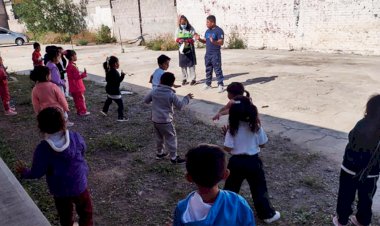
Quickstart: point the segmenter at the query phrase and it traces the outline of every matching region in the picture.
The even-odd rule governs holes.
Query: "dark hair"
[[[165,63],[166,62],[171,60],[172,59],[165,55],[160,55],[157,59],[158,66],[159,65],[161,65]]]
[[[38,127],[42,133],[52,134],[66,129],[65,119],[64,118],[62,110],[58,108],[53,107],[49,107],[44,109],[38,114],[37,119],[38,123]]]
[[[65,55],[68,60],[71,61],[71,59],[75,54],[76,56],[76,52],[73,50],[66,50],[66,54]]]
[[[58,48],[57,46],[57,50],[64,50],[63,47],[59,46]]]
[[[59,52],[57,48],[55,47],[53,48],[52,48],[47,51],[47,55],[48,61],[52,61],[53,59],[58,57],[59,56]]]
[[[41,46],[40,45],[38,42],[34,42],[36,43],[33,43],[33,48],[36,49]]]
[[[210,22],[216,23],[216,17],[213,15],[209,15],[207,18],[207,20],[212,21]]]
[[[369,119],[376,120],[375,124],[380,124],[380,94],[375,95],[371,96],[366,105],[365,116],[365,117]]]
[[[257,107],[252,103],[249,97],[243,96],[238,96],[234,98],[233,99],[234,103],[232,105],[229,111],[229,126],[230,132],[232,136],[235,136],[237,132],[239,127],[240,121],[244,122],[248,122],[250,128],[253,133],[255,133],[259,130],[260,126],[260,120],[259,120]]]
[[[50,72],[49,68],[45,66],[36,66],[32,72],[31,70],[30,79],[35,82],[37,81],[40,82],[47,82],[48,80],[48,76]]]
[[[45,50],[47,54],[50,50],[51,51],[57,50],[57,46],[53,45],[49,45],[51,46],[47,46],[46,45]]]
[[[166,85],[171,87],[172,86],[173,86],[175,79],[175,77],[173,73],[169,72],[164,72],[166,73],[163,73],[160,79],[160,84]]]
[[[226,154],[220,147],[214,145],[202,144],[197,147],[191,149],[187,152],[186,157],[186,166],[187,172],[191,177],[194,182],[199,186],[207,188],[211,188],[215,185],[222,180],[225,172],[227,163]]]
[[[245,93],[247,97],[250,97],[250,93],[244,89],[244,85],[242,83],[238,82],[234,82],[230,83],[227,87],[227,92],[235,96],[241,95],[245,95],[243,94]]]
[[[114,67],[117,62],[119,62],[119,59],[118,58],[114,56],[109,56],[111,57],[107,57],[106,61],[103,63],[103,67],[106,73],[110,71],[110,69]]]
[[[187,16],[181,15],[179,21],[178,22],[180,30],[181,28],[181,24],[180,23],[181,19],[187,20],[186,21],[187,25],[185,29],[190,31],[192,28],[192,26],[189,21],[186,17]]]

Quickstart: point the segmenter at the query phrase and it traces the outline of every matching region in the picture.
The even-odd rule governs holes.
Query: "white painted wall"
[[[87,14],[86,18],[85,18],[88,29],[94,31],[100,28],[102,26],[100,25],[105,25],[111,28],[112,30],[113,26],[113,20],[112,11],[110,7],[110,1],[108,0],[89,0],[86,9],[87,7]]]

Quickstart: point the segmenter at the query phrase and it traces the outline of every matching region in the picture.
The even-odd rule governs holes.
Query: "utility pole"
[[[143,36],[142,21],[141,5],[141,4],[140,0],[138,0],[138,4],[139,18],[140,30],[141,44],[145,44],[145,41]]]

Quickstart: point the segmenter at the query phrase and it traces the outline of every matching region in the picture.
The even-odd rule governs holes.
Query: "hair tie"
[[[242,102],[239,100],[235,101],[237,100],[233,100],[233,104],[240,104]]]
[[[109,65],[110,57],[108,57],[106,58],[107,68],[109,68]]]

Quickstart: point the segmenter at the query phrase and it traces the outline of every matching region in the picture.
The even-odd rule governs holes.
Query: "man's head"
[[[160,79],[160,84],[165,85],[172,87],[174,84],[175,78],[174,74],[169,72],[165,72],[164,75],[163,73]]]
[[[211,188],[218,184],[221,180],[226,179],[229,175],[229,171],[227,168],[227,163],[226,154],[220,147],[213,145],[203,144],[191,149],[187,152],[186,157],[186,164],[187,174],[186,176],[188,181],[196,183],[200,187],[207,188]]]
[[[211,15],[207,17],[206,26],[210,29],[214,28],[216,25],[216,17],[213,15]]]
[[[171,59],[167,56],[165,55],[161,55],[157,58],[157,62],[160,68],[164,70],[167,70],[169,68],[169,64]]]

